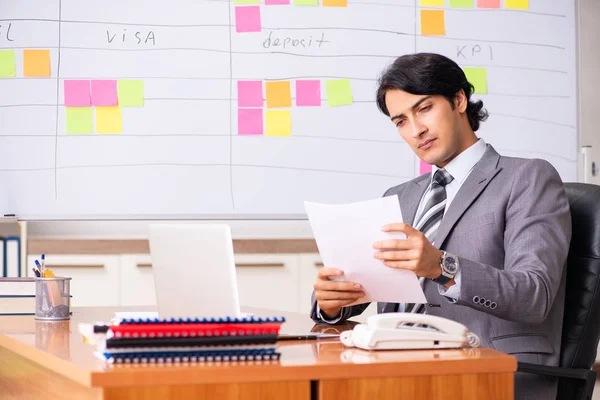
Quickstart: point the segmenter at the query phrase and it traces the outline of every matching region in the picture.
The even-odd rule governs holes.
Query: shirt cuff
[[[438,290],[441,295],[447,298],[450,302],[455,303],[460,297],[461,273],[459,269],[454,277],[455,284],[449,288],[442,285],[438,285]]]
[[[321,312],[321,311],[319,307],[317,307],[317,314],[318,318],[328,324],[336,324],[341,321],[343,312],[343,309],[340,311],[339,316],[335,317],[337,318],[330,319],[324,316]]]

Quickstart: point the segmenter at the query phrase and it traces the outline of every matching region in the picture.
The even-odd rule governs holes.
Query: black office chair
[[[572,219],[572,237],[567,264],[567,276],[560,363],[559,368],[518,362],[518,371],[556,377],[559,378],[557,399],[591,400],[597,373],[591,369],[595,360],[600,334],[600,186],[580,183],[565,183],[565,189],[569,200]]]

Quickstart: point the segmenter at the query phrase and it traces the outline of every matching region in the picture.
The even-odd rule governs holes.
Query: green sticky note
[[[352,105],[353,103],[352,93],[349,79],[341,79],[337,80],[327,80],[325,83],[328,105],[332,107],[337,106]]]
[[[16,77],[16,68],[14,50],[0,50],[0,77]]]
[[[318,6],[318,0],[294,0],[294,4],[296,5],[309,6]]]
[[[457,8],[473,8],[473,0],[450,0],[450,7]]]
[[[234,4],[237,5],[242,5],[255,4],[259,4],[259,0],[234,0]]]
[[[118,80],[118,106],[135,107],[144,107],[144,80]]]
[[[463,69],[468,81],[475,87],[474,93],[485,94],[487,93],[487,70],[483,68],[472,68],[468,67]]]
[[[66,107],[66,134],[89,134],[93,133],[92,107]]]

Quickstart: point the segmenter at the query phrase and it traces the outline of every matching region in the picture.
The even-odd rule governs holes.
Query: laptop
[[[149,240],[159,319],[167,318],[242,317],[239,301],[232,239],[230,227],[226,224],[164,224],[158,223],[149,225]]]

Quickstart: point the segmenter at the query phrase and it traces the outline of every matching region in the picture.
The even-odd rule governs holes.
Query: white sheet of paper
[[[406,302],[425,303],[426,299],[416,275],[410,271],[391,268],[384,265],[382,260],[375,259],[373,245],[376,241],[386,239],[406,239],[402,232],[384,232],[380,229],[387,223],[404,222],[397,196],[389,196],[376,199],[347,204],[335,205],[315,203],[305,201],[305,207],[324,266],[341,269],[345,273],[338,280],[356,282],[362,284],[365,296],[352,304],[371,302],[385,302],[402,303]]]

